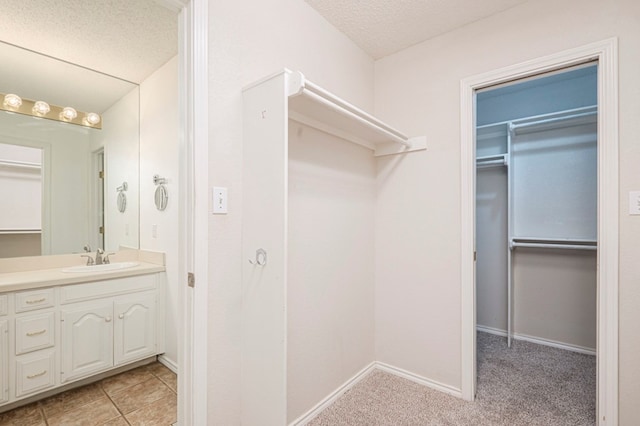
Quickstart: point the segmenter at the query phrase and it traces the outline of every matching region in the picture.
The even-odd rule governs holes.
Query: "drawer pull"
[[[45,301],[46,299],[44,296],[43,298],[32,300],[27,300],[26,303],[29,304],[35,304],[40,303]]]
[[[47,330],[45,329],[42,330],[34,332],[28,332],[25,334],[29,337],[40,335],[46,333]]]
[[[27,379],[32,379],[45,375],[47,372],[47,370],[43,370],[42,372],[27,376]]]

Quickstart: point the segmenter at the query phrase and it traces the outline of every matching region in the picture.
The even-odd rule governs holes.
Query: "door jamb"
[[[473,400],[475,396],[476,348],[475,269],[474,258],[475,236],[475,90],[482,88],[563,68],[594,60],[598,61],[598,240],[597,305],[598,313],[597,336],[597,416],[599,425],[616,425],[618,421],[618,253],[619,192],[618,169],[618,68],[617,37],[605,40],[463,79],[461,83],[461,305],[461,374],[461,392],[464,399]]]
[[[180,117],[179,146],[179,272],[179,301],[180,311],[179,319],[178,366],[178,425],[207,425],[208,379],[207,359],[208,355],[208,220],[208,72],[208,0],[158,0],[166,7],[179,13],[178,18],[179,105]],[[196,278],[195,287],[188,286],[187,273],[193,273]]]

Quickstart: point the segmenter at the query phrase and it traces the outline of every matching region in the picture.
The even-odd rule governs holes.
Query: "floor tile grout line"
[[[154,379],[158,380],[165,387],[171,392],[177,396],[177,393],[173,392],[171,388],[159,378],[152,374],[153,377],[136,384],[123,389],[118,392],[114,393],[114,396],[130,388]],[[133,412],[148,406],[162,399],[164,397],[160,397],[153,400],[142,406],[136,408],[127,414],[129,414]],[[126,415],[117,405],[113,400],[110,395],[106,394],[116,408],[122,415],[126,419]]]
[[[98,386],[103,393],[103,395],[94,399],[93,399],[71,409],[63,410],[60,413],[53,416],[47,416],[46,411],[44,408],[44,403],[47,399],[42,400],[38,401],[39,408],[41,408],[43,417],[48,426],[49,424],[49,417],[54,418],[65,414],[69,412],[86,406],[97,401],[105,396],[109,397],[108,396],[102,387],[103,386]],[[72,389],[66,392],[70,392],[77,389],[81,389],[92,385],[90,384],[78,388]],[[65,394],[63,393],[54,396],[52,397]]]

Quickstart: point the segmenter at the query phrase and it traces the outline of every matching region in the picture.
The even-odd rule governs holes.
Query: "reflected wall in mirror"
[[[60,254],[79,252],[86,245],[112,251],[122,246],[139,248],[139,85],[0,42],[0,56],[9,60],[0,61],[0,93],[14,93],[24,98],[44,101],[58,106],[71,106],[77,110],[95,112],[102,115],[102,131],[71,124],[0,111],[0,194],[6,207],[0,215],[0,257]],[[126,211],[121,213],[117,207],[118,189],[125,180],[128,184]]]

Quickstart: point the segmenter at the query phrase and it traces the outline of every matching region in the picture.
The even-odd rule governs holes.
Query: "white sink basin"
[[[70,267],[62,269],[62,272],[67,273],[86,273],[95,272],[112,271],[130,268],[137,266],[141,263],[130,260],[129,262],[116,262],[107,264],[93,265],[82,265]]]

